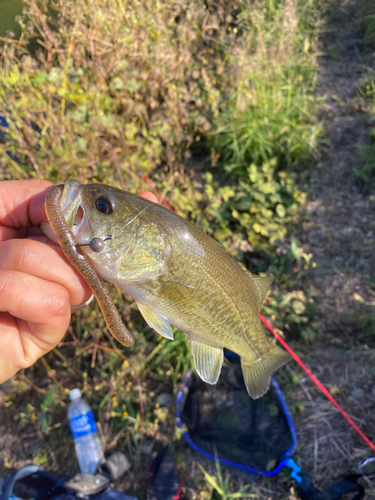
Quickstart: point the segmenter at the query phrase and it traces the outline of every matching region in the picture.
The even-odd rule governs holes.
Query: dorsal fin
[[[250,278],[253,282],[257,290],[259,301],[261,306],[268,291],[273,281],[273,277],[269,277],[254,275],[248,272],[248,274]]]

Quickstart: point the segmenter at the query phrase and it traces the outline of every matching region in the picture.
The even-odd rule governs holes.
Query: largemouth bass
[[[189,338],[197,372],[204,381],[214,385],[218,381],[223,361],[223,346],[240,355],[245,384],[251,397],[258,398],[268,390],[272,373],[291,358],[289,354],[268,340],[259,317],[261,306],[272,279],[253,275],[245,271],[225,249],[191,223],[165,208],[141,197],[116,188],[99,184],[82,185],[74,180],[68,180],[63,189],[56,187],[47,195],[46,210],[56,239],[69,259],[82,274],[82,267],[93,282],[103,279],[116,284],[134,298],[147,324],[164,337],[173,340],[172,325],[184,331]],[[102,283],[95,294],[106,304],[107,323],[111,321],[111,307],[102,288]],[[114,334],[118,340],[126,345],[132,345],[131,335],[124,326],[124,331]],[[56,202],[60,204],[63,217],[57,222]],[[90,270],[92,266],[101,278],[94,276]],[[44,225],[43,230],[51,236],[51,231]],[[64,233],[65,220],[69,231]]]

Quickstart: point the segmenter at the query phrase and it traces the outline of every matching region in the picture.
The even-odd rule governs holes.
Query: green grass
[[[258,2],[256,6],[244,4],[238,19],[238,28],[243,33],[237,50],[230,55],[230,71],[232,75],[232,85],[235,90],[223,105],[221,112],[217,113],[212,138],[213,148],[222,161],[223,168],[238,175],[246,175],[246,169],[251,162],[258,165],[276,158],[279,167],[289,167],[301,162],[317,151],[317,140],[321,132],[321,127],[317,120],[316,108],[318,104],[314,95],[316,80],[316,54],[317,30],[312,31],[312,5],[305,2]]]

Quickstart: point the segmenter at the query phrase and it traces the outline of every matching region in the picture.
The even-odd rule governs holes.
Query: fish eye
[[[95,202],[95,208],[100,212],[107,215],[113,213],[114,209],[114,205],[113,201],[109,198],[108,197],[100,196]]]

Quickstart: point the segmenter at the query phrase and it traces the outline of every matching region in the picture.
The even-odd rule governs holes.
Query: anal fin
[[[149,326],[159,333],[159,334],[168,339],[173,340],[173,333],[170,324],[166,318],[157,313],[150,307],[137,301],[137,305],[143,317]]]
[[[249,364],[241,358],[241,364],[244,380],[248,393],[253,399],[257,399],[264,395],[268,390],[270,386],[270,379],[273,372],[285,363],[290,360],[290,355],[278,346],[274,345],[271,351]]]
[[[191,343],[191,351],[194,359],[196,370],[202,380],[212,385],[216,383],[220,374],[223,361],[223,347],[214,347],[198,341],[192,340]]]

